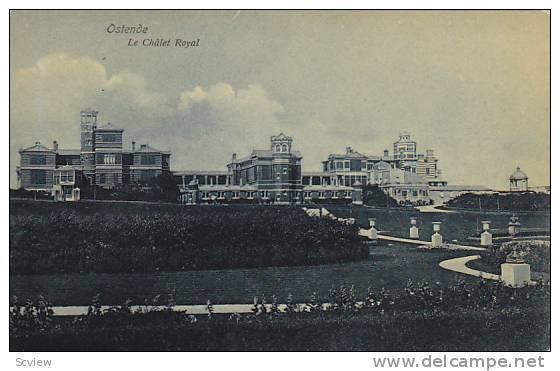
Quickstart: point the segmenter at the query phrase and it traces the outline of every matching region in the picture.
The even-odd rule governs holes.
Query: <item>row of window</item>
[[[275,152],[289,152],[289,148],[287,144],[283,143],[285,144],[276,144],[275,147]]]
[[[307,199],[312,199],[313,197],[313,192],[311,191],[304,191],[304,198]],[[322,199],[326,198],[326,192],[324,191],[315,192],[318,194],[318,199]],[[352,196],[351,191],[343,191],[343,197],[346,198],[351,198]],[[338,192],[330,192],[332,196],[330,197],[334,199],[338,198]]]
[[[423,196],[426,197],[428,196],[428,191],[426,190],[410,190],[412,191],[406,190],[394,189],[393,191],[393,195],[398,196],[405,198],[409,196],[409,194],[413,197]]]
[[[97,134],[100,142],[115,143],[121,143],[122,141],[122,135],[120,134],[106,133],[108,134]]]
[[[208,192],[204,191],[206,192],[201,192],[201,198],[204,200],[212,199],[214,197],[217,199],[225,199],[226,197],[226,193],[227,192],[223,191],[214,192],[214,195],[212,192]],[[252,199],[256,196],[254,191],[247,191],[249,192],[245,192],[247,200],[248,199]],[[238,191],[232,191],[231,195],[233,199],[239,199],[240,197],[240,192]]]
[[[58,184],[68,182],[74,182],[74,173],[69,171],[65,171],[58,174],[55,174],[54,179],[54,184]]]
[[[29,157],[29,161],[31,165],[46,165],[47,156],[45,155],[30,155]]]
[[[209,192],[211,191],[204,191],[200,193],[203,200],[216,199],[226,199],[226,191]],[[317,193],[319,198],[326,198],[327,193],[324,191],[317,192],[305,191],[304,190],[303,195],[305,199],[309,199],[313,198],[313,193]],[[270,191],[259,191],[258,194],[261,199],[270,199]],[[244,191],[245,198],[250,199],[254,199],[256,192],[254,191]],[[238,199],[242,196],[239,191],[232,191],[230,196],[234,199]],[[343,198],[351,198],[352,196],[351,191],[343,191]],[[331,192],[331,198],[335,199],[339,197],[339,192]],[[277,197],[281,196],[278,193],[276,196]]]
[[[96,155],[96,163],[99,164],[109,164],[107,165],[121,164],[122,162],[122,155],[120,154],[115,154],[99,153],[97,154]]]
[[[118,183],[118,174],[116,173],[102,173],[97,176],[98,182],[100,184],[114,184]]]
[[[157,161],[157,155],[151,154],[141,154],[140,157],[140,164],[143,165],[156,165]]]

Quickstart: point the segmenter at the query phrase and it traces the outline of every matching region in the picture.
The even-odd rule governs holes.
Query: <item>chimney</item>
[[[233,153],[232,156],[232,161],[233,163],[236,159],[236,153]]]
[[[53,142],[53,150],[54,152],[58,152],[58,144],[56,140],[54,141]]]
[[[352,148],[348,146],[347,148],[346,146],[346,154],[350,154],[353,153],[353,149]]]
[[[136,142],[134,141],[132,141],[132,152],[136,152],[135,151]]]
[[[386,157],[390,156],[389,155],[389,152],[386,148],[383,152],[383,156]]]

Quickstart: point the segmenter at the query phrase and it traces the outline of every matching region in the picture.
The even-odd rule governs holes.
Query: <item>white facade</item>
[[[76,187],[76,170],[71,166],[67,165],[55,169],[53,172],[53,186],[51,193],[55,201],[80,201],[80,189]]]

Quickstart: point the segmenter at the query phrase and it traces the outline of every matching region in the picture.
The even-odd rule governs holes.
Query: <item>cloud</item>
[[[170,102],[166,96],[150,91],[143,76],[125,70],[109,76],[104,65],[87,57],[73,57],[67,54],[53,54],[42,57],[31,67],[18,69],[14,72],[11,90],[10,152],[11,186],[16,186],[15,167],[19,162],[18,149],[32,145],[36,141],[40,141],[48,146],[56,139],[63,148],[79,148],[79,111],[88,107],[100,109],[100,119],[132,131],[166,118],[169,112]]]
[[[177,134],[173,136],[172,146],[177,148],[176,165],[181,168],[203,168],[208,167],[222,169],[233,152],[244,155],[254,148],[268,147],[267,139],[285,126],[282,120],[284,109],[282,105],[271,97],[261,86],[255,84],[242,88],[237,89],[225,82],[219,82],[207,87],[197,86],[193,89],[183,91],[180,96],[176,112],[177,122],[182,123],[173,127]],[[189,151],[181,151],[185,146],[189,146]]]
[[[104,65],[87,57],[73,57],[67,54],[55,54],[40,58],[33,66],[16,70],[13,79],[12,89],[10,133],[11,175],[15,174],[15,168],[19,163],[18,149],[32,145],[37,139],[48,146],[56,139],[62,148],[79,148],[79,111],[89,107],[100,110],[100,124],[110,121],[114,125],[125,129],[125,143],[135,140],[139,143],[149,143],[158,148],[172,151],[172,169],[223,169],[232,152],[244,154],[254,147],[268,146],[267,139],[282,127],[281,116],[284,112],[283,106],[275,100],[259,85],[253,84],[237,89],[228,83],[220,82],[207,87],[197,86],[192,89],[187,89],[178,95],[164,94],[151,90],[143,76],[127,70],[122,70],[110,75]],[[11,186],[16,186],[16,179],[12,176]]]

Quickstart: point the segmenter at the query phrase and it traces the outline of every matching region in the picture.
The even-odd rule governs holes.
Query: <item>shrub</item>
[[[447,202],[447,206],[457,208],[470,209],[520,211],[546,211],[550,210],[551,203],[550,194],[530,192],[522,192],[524,193],[488,194],[484,194],[480,195],[469,193],[461,195]]]
[[[14,274],[89,272],[144,272],[219,269],[245,267],[311,265],[367,259],[368,249],[358,240],[357,227],[330,220],[309,217],[300,208],[276,206],[205,206],[189,207],[178,205],[151,205],[144,207],[126,204],[54,204],[42,205],[21,201],[12,201],[10,211],[10,272]]]
[[[382,207],[395,207],[399,206],[398,202],[393,198],[384,192],[376,185],[364,185],[363,188],[363,201],[364,205]]]
[[[481,281],[479,286],[466,285],[462,282],[448,287],[432,286],[422,282],[416,283],[410,282],[403,292],[392,293],[385,290],[375,294],[369,290],[365,300],[357,300],[354,305],[338,305],[341,296],[346,295],[346,303],[352,303],[351,288],[340,287],[327,307],[336,307],[336,310],[319,310],[316,295],[310,301],[310,308],[282,313],[275,310],[262,310],[264,302],[255,297],[255,309],[253,314],[194,316],[187,313],[162,310],[130,311],[125,305],[70,319],[52,318],[52,312],[45,311],[47,320],[16,321],[10,320],[10,351],[16,351],[99,350],[110,351],[168,350],[207,351],[265,350],[282,351],[336,350],[389,351],[544,351],[550,349],[550,285],[541,283],[536,286],[517,289],[509,288],[500,284]],[[30,313],[40,313],[37,309],[31,309]],[[523,336],[511,337],[512,332]],[[28,304],[32,308],[42,304]]]
[[[550,241],[532,240],[528,241],[513,241],[504,243],[499,246],[495,246],[489,249],[486,253],[481,256],[483,261],[491,264],[497,267],[498,269],[501,264],[506,262],[507,256],[515,252],[517,256],[521,258],[530,265],[532,271],[543,272],[550,273],[551,263],[551,246]]]

